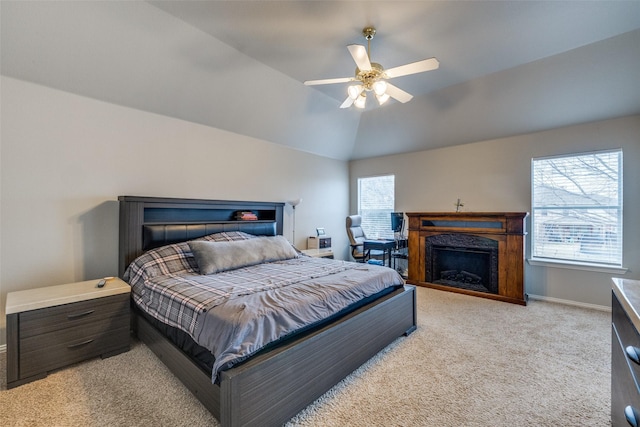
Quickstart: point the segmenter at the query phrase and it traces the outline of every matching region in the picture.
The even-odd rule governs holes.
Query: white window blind
[[[532,258],[574,263],[622,267],[622,150],[617,150],[537,159],[532,159]]]
[[[395,175],[386,175],[382,176],[361,178],[358,179],[358,214],[362,216],[362,227],[365,233],[368,238],[386,238],[393,239],[394,234],[391,227],[391,214],[394,210],[394,195]]]

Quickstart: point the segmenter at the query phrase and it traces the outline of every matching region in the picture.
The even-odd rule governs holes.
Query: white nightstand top
[[[39,288],[7,293],[6,306],[6,314],[10,314],[82,301],[103,297],[126,293],[130,293],[130,286],[125,282],[118,278],[110,278],[102,288],[98,288],[97,284],[100,279]]]
[[[322,249],[310,249],[302,250],[301,252],[309,256],[314,257],[329,257],[333,256],[333,252],[332,252],[331,248],[324,248]]]

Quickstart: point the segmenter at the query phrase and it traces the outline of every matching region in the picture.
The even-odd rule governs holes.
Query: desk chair
[[[384,252],[377,250],[369,250],[365,252],[363,249],[364,245],[364,242],[367,238],[361,226],[362,218],[360,215],[351,215],[346,218],[346,229],[350,244],[352,257],[358,262],[365,262],[372,258],[378,258],[382,256]]]

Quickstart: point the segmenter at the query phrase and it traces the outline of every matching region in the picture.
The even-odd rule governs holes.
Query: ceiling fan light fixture
[[[380,95],[376,94],[376,97],[380,106],[387,102],[390,97],[387,93]]]
[[[361,93],[359,97],[355,100],[353,105],[358,108],[362,109],[365,108],[366,102],[366,95],[365,93]]]
[[[377,96],[381,96],[385,94],[387,88],[387,84],[384,80],[379,80],[373,84],[373,89],[375,93]]]
[[[362,91],[364,86],[360,85],[352,85],[350,86],[349,86],[347,91],[348,95],[351,99],[356,100]]]

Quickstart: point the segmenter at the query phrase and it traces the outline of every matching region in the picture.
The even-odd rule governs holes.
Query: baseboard
[[[2,353],[6,352],[6,344],[2,345],[0,345],[0,353]]]
[[[542,296],[538,295],[528,294],[528,298],[531,300],[536,300],[561,304],[566,305],[575,306],[583,308],[591,309],[608,312],[612,311],[610,306],[605,306],[578,302],[570,300],[561,299],[550,297]]]

